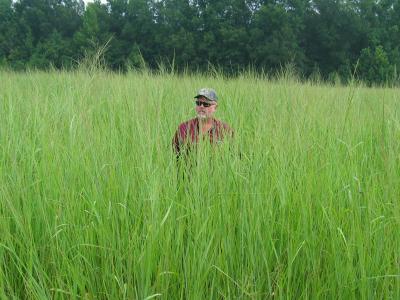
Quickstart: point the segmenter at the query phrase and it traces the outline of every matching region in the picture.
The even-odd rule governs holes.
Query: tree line
[[[120,71],[141,67],[144,60],[149,68],[156,68],[166,61],[179,70],[202,71],[214,66],[228,73],[234,73],[250,67],[255,70],[273,73],[290,63],[305,77],[316,76],[326,80],[342,79],[347,80],[354,75],[371,84],[380,84],[399,80],[398,71],[400,64],[400,0],[107,0],[106,4],[98,1],[85,5],[82,0],[0,0],[0,66],[21,70],[28,68],[46,69],[51,68],[74,68],[82,59],[95,55],[99,48],[104,47],[103,63],[110,69]]]

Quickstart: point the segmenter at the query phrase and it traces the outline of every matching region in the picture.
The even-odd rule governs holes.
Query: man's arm
[[[173,138],[172,143],[173,150],[177,158],[178,159],[184,151],[184,144],[186,140],[187,130],[187,125],[184,123],[183,123],[179,125],[178,129],[177,129]]]
[[[176,131],[174,136],[172,140],[172,147],[175,154],[178,159],[178,156],[179,158],[181,145],[180,140],[180,136],[179,127],[177,131]]]

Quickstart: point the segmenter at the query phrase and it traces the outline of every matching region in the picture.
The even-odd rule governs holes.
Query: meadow
[[[35,72],[17,73],[0,71],[0,299],[349,299],[400,299],[400,90],[393,88],[368,88],[356,83],[346,86],[299,80],[284,73],[278,80],[249,73],[230,80],[217,73],[206,75],[178,75],[171,72],[130,72],[124,75],[104,72]],[[193,96],[200,87],[215,87],[221,99],[216,117],[228,123],[235,129],[235,138],[214,148],[202,143],[194,154],[189,176],[181,178],[171,146],[172,137],[179,123],[194,117]]]

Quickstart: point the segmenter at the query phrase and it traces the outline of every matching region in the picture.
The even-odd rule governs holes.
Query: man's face
[[[211,101],[205,97],[201,96],[197,98],[195,103],[196,107],[196,112],[198,117],[203,119],[210,118],[213,116],[215,112],[217,107],[217,103],[215,101]]]

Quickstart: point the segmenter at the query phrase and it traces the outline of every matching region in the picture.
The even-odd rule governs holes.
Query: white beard
[[[207,119],[207,115],[205,114],[197,114],[197,117],[201,119]]]

